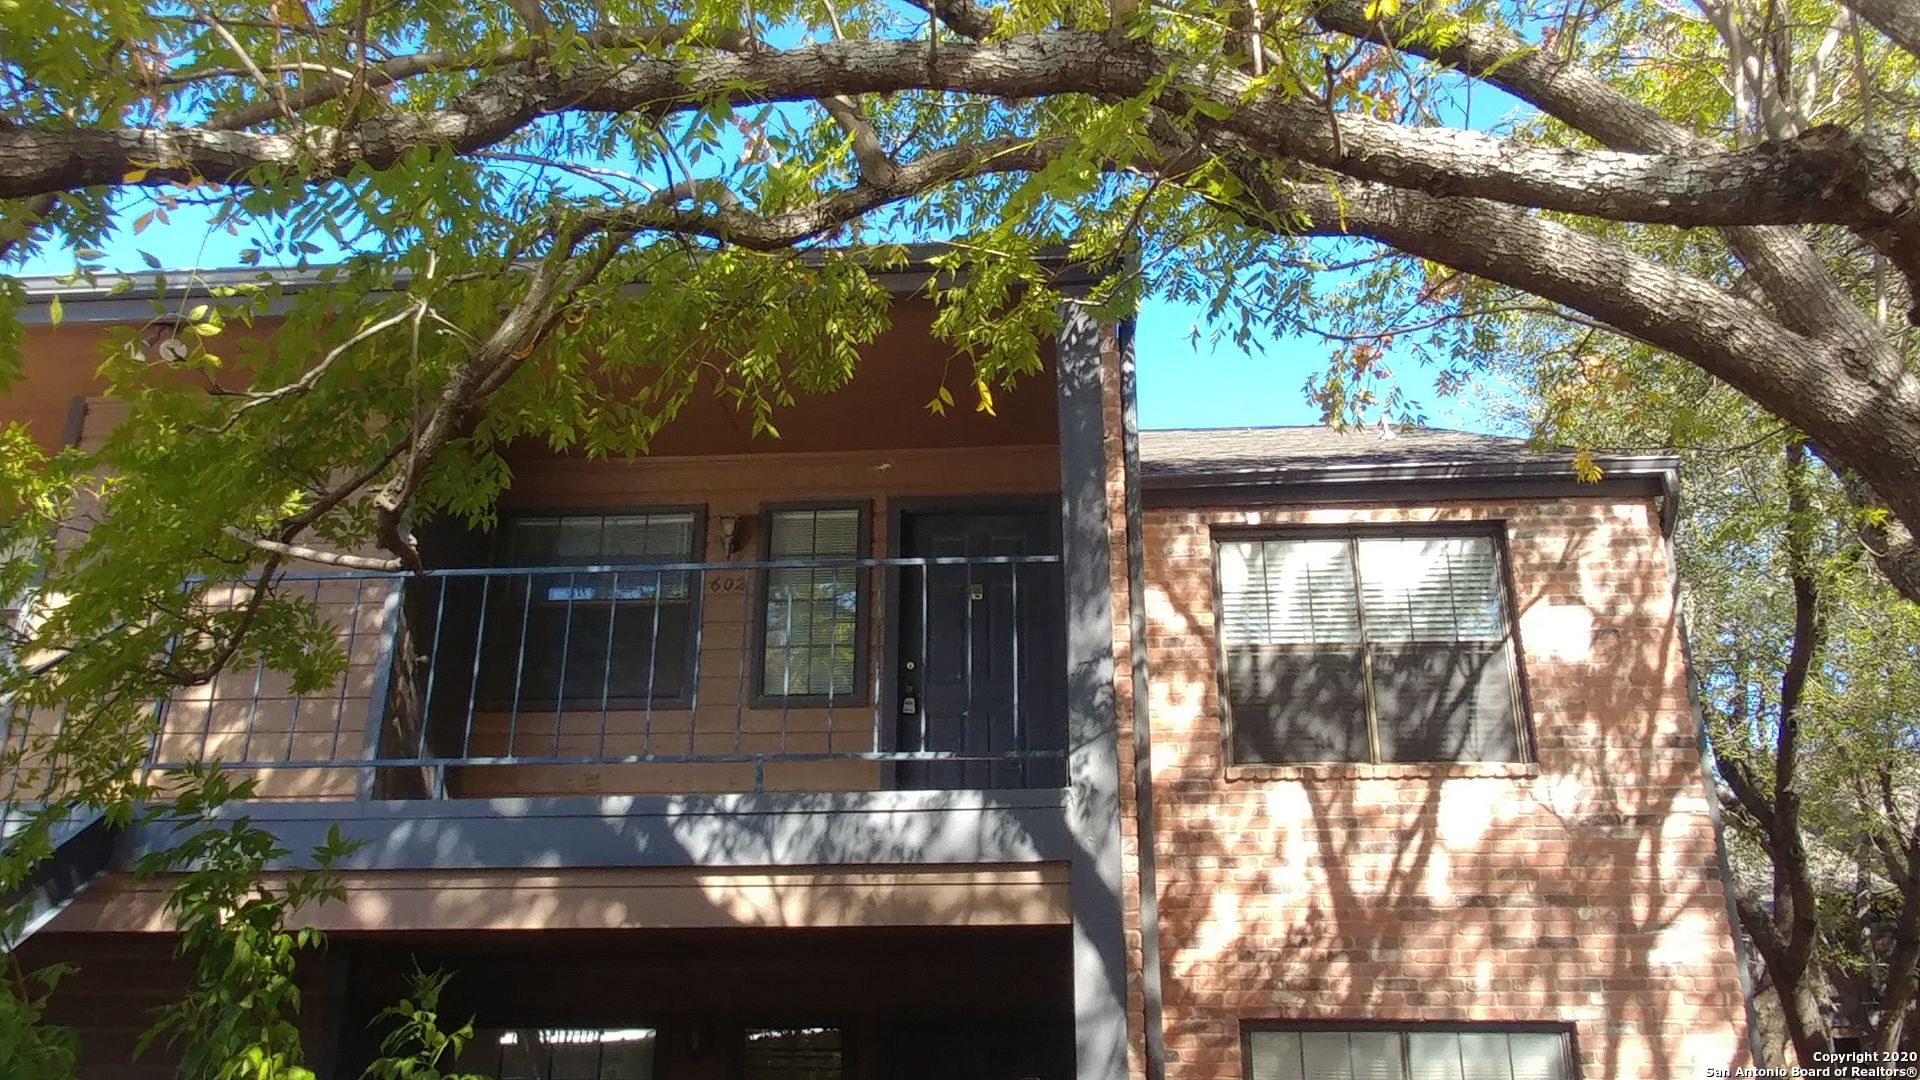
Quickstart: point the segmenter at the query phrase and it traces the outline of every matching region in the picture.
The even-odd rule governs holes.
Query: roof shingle
[[[1141,471],[1148,476],[1185,476],[1251,472],[1295,471],[1312,472],[1333,466],[1462,465],[1572,462],[1570,451],[1537,451],[1527,440],[1436,428],[1352,428],[1341,430],[1322,425],[1280,427],[1158,430],[1140,432]]]

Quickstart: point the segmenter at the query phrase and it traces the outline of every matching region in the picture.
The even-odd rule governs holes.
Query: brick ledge
[[[1434,763],[1340,763],[1252,765],[1228,765],[1225,779],[1230,782],[1260,782],[1316,780],[1485,779],[1524,779],[1537,777],[1542,773],[1537,762],[1438,762]]]

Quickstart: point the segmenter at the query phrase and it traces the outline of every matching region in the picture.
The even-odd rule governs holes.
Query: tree
[[[319,687],[344,660],[310,605],[274,587],[291,561],[396,569],[419,565],[412,527],[438,513],[485,521],[508,478],[499,448],[520,437],[601,455],[637,452],[697,389],[727,394],[768,433],[797,395],[836,388],[888,316],[876,275],[901,262],[903,240],[948,240],[935,333],[972,358],[980,398],[1035,371],[1060,300],[1041,254],[1057,250],[1116,271],[1086,302],[1123,308],[1144,293],[1203,300],[1238,342],[1306,327],[1347,344],[1315,390],[1337,417],[1401,408],[1381,383],[1396,349],[1477,365],[1515,330],[1537,370],[1567,380],[1590,334],[1641,342],[1674,355],[1789,424],[1847,497],[1844,521],[1901,595],[1920,600],[1920,392],[1912,330],[1920,270],[1920,178],[1914,169],[1920,36],[1899,0],[1701,0],[1693,10],[1652,3],[1187,0],[1169,4],[947,0],[521,0],[502,6],[310,0],[68,3],[0,4],[0,259],[70,251],[80,277],[98,277],[112,241],[215,227],[256,238],[252,262],[299,263],[328,251],[348,256],[288,311],[273,350],[221,331],[257,319],[276,298],[273,283],[215,289],[189,277],[158,311],[192,347],[181,366],[156,363],[131,328],[103,357],[103,377],[133,411],[97,452],[42,455],[19,429],[0,434],[0,593],[55,595],[9,644],[45,662],[0,673],[0,695],[71,718],[32,750],[57,801],[122,806],[135,796],[154,697],[256,660]],[[20,328],[0,320],[0,382],[19,375]],[[58,531],[84,506],[92,526],[80,537]],[[9,313],[22,294],[0,278]]]
[[[1873,1050],[1913,1049],[1915,996],[1920,993],[1920,626],[1920,607],[1895,594],[1875,570],[1852,523],[1854,512],[1840,483],[1813,467],[1804,438],[1747,400],[1665,356],[1643,348],[1598,348],[1579,356],[1579,375],[1542,373],[1509,360],[1503,373],[1516,391],[1510,418],[1550,438],[1590,447],[1679,450],[1685,460],[1676,540],[1693,663],[1727,823],[1738,921],[1763,964],[1762,991],[1774,997],[1788,1039],[1802,1065],[1832,1048],[1836,1026],[1860,1031]]]

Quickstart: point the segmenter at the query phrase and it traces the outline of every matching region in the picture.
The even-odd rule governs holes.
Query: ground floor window
[[[745,1032],[742,1073],[745,1080],[840,1080],[843,1074],[844,1048],[842,1032],[835,1027],[749,1029]]]
[[[1246,1038],[1246,1069],[1249,1080],[1572,1080],[1571,1045],[1565,1029],[1495,1026],[1425,1026],[1400,1029],[1387,1026],[1323,1026],[1292,1028],[1276,1025],[1249,1031]]]
[[[462,1056],[460,1066],[500,1080],[654,1080],[657,1032],[650,1028],[622,1028],[614,1029],[478,1029]]]

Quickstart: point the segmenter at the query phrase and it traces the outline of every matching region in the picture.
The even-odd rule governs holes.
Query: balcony
[[[270,670],[234,671],[165,702],[154,739],[151,768],[162,772],[200,761],[252,776],[261,799],[298,801],[492,799],[579,795],[692,795],[1058,788],[1065,783],[1066,709],[1060,557],[1050,554],[449,568],[418,575],[329,574],[286,577],[279,587],[312,603],[335,627],[350,666],[324,694],[295,694]]]

